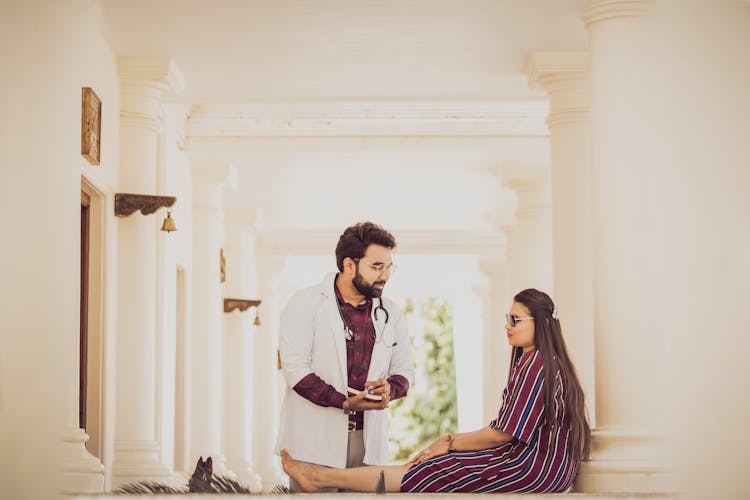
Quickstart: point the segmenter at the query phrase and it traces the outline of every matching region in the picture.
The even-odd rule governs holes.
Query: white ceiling
[[[118,56],[170,55],[184,73],[187,83],[182,99],[189,101],[300,100],[317,99],[372,100],[504,99],[539,95],[528,90],[522,68],[527,54],[539,50],[580,50],[586,48],[586,33],[580,18],[586,0],[101,0],[106,27],[105,34]]]
[[[107,40],[119,56],[170,56],[184,75],[186,88],[174,101],[190,104],[186,148],[195,163],[232,162],[239,170],[239,188],[226,196],[228,212],[262,213],[266,231],[286,234],[291,231],[337,231],[356,220],[373,219],[397,231],[444,231],[456,240],[457,231],[494,233],[512,212],[517,200],[501,183],[503,167],[538,170],[549,166],[549,139],[544,120],[548,109],[546,93],[529,89],[523,63],[531,52],[584,50],[587,35],[579,16],[587,0],[100,0]]]

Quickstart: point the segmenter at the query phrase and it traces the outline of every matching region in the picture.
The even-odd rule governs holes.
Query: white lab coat
[[[342,394],[347,395],[347,361],[343,321],[338,310],[334,288],[335,273],[327,274],[322,283],[299,291],[292,297],[282,312],[280,322],[280,351],[283,373],[287,385],[281,410],[280,427],[275,449],[276,455],[285,447],[295,459],[327,466],[342,468],[346,466],[348,435],[348,418],[340,408],[319,406],[300,396],[292,388],[311,371]],[[406,323],[400,310],[395,303],[383,297],[383,305],[390,315],[387,324],[382,311],[372,317],[376,335],[367,380],[374,380],[384,373],[386,378],[397,374],[406,378],[411,386],[414,380],[413,358]],[[365,464],[378,465],[387,463],[387,410],[366,410],[364,421]],[[378,299],[374,299],[374,306],[379,304]]]

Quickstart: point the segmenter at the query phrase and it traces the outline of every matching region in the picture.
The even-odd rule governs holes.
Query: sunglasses
[[[512,314],[506,314],[508,313],[505,314],[506,322],[512,326],[510,327],[515,327],[519,321],[526,320],[532,320],[535,318],[531,317],[520,317],[516,315]]]

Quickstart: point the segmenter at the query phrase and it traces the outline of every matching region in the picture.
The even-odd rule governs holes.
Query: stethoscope
[[[375,341],[378,342],[382,341],[383,333],[389,320],[389,312],[383,305],[382,297],[378,297],[379,305],[376,306],[373,312],[373,316],[378,325],[381,325],[378,314],[382,311],[385,316],[382,326],[376,327],[376,336]],[[344,335],[346,340],[349,341],[353,339],[353,332],[345,320],[341,306],[338,299],[336,299],[336,305],[344,327]],[[396,343],[395,343],[390,347],[395,347]]]

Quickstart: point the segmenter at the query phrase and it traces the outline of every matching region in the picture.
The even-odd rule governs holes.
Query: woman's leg
[[[281,456],[283,469],[288,475],[296,480],[306,492],[314,492],[323,487],[337,487],[362,492],[375,492],[381,471],[384,472],[386,492],[399,492],[401,481],[408,469],[408,465],[392,466],[368,466],[345,469],[330,468],[304,462],[293,459],[286,450],[281,450]]]

